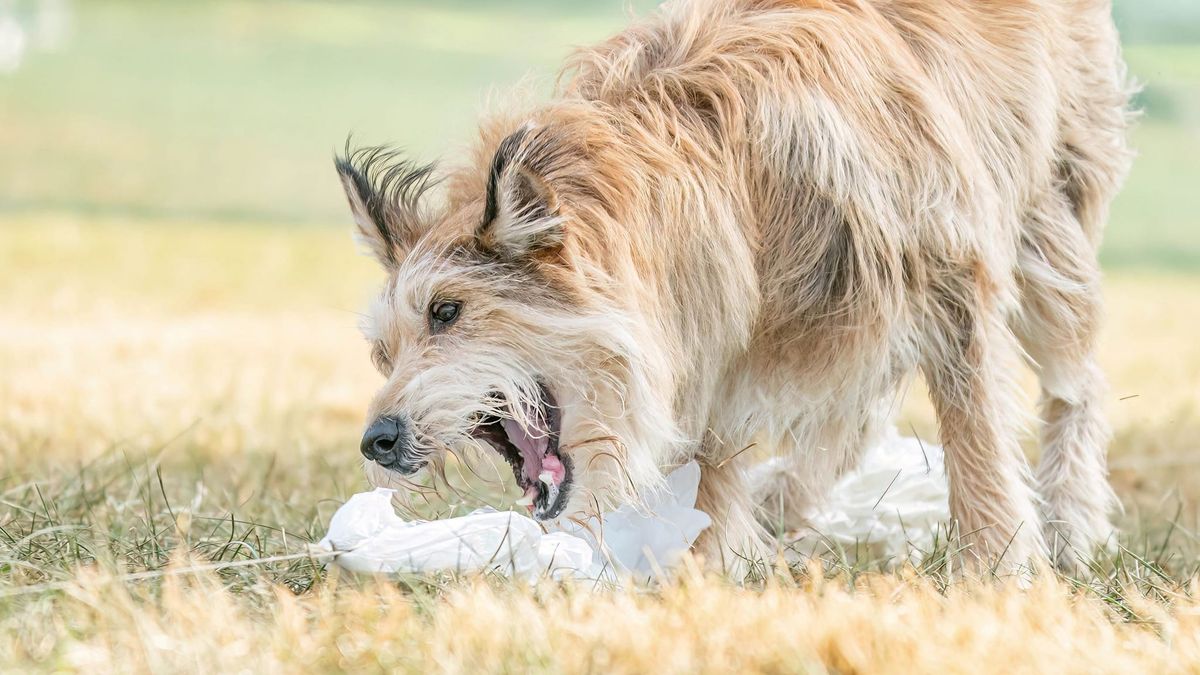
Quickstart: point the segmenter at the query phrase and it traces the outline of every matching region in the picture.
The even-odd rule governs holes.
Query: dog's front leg
[[[696,544],[696,551],[702,556],[709,567],[723,571],[735,581],[743,581],[749,577],[764,576],[775,562],[765,531],[755,516],[755,501],[752,494],[752,485],[745,466],[735,458],[722,461],[702,459],[697,508],[709,514],[713,524],[701,535]]]

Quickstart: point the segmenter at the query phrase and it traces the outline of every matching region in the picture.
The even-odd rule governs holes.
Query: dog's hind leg
[[[1045,533],[1053,560],[1063,570],[1074,570],[1090,561],[1097,548],[1110,539],[1113,530],[1108,516],[1118,502],[1107,480],[1106,449],[1110,434],[1102,408],[1106,384],[1095,359],[1095,339],[1101,311],[1100,274],[1093,249],[1064,195],[1048,195],[1027,218],[1019,256],[1022,302],[1015,326],[1041,383],[1042,457],[1037,469],[1037,482],[1043,502]]]
[[[1073,63],[1080,72],[1061,91],[1073,101],[1063,107],[1055,182],[1034,198],[1024,220],[1017,262],[1023,302],[1014,324],[1041,380],[1042,457],[1036,473],[1046,520],[1046,536],[1056,563],[1062,568],[1075,571],[1092,558],[1098,546],[1111,541],[1113,530],[1109,516],[1118,503],[1107,479],[1106,448],[1110,433],[1102,410],[1106,386],[1094,354],[1101,309],[1100,273],[1096,253],[1111,202],[1129,166],[1132,156],[1127,144],[1129,88],[1119,56],[1118,41],[1106,10],[1080,16],[1074,27],[1082,50]]]
[[[981,273],[968,264],[939,276],[930,289],[922,367],[938,417],[949,477],[951,515],[962,543],[967,546],[966,561],[979,572],[1015,573],[1032,560],[1045,555],[1045,545],[1024,458],[1018,440],[1018,426],[1022,417],[1017,385],[1009,377],[1015,356],[1015,341],[987,279],[979,277]]]

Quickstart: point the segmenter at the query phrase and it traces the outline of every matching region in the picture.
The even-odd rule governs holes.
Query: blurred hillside
[[[393,142],[428,160],[461,147],[490,91],[502,91],[532,73],[535,91],[546,92],[558,64],[573,46],[593,42],[620,28],[628,16],[623,0],[584,3],[525,0],[521,2],[229,2],[0,0],[0,66],[4,63],[5,45],[23,44],[20,62],[0,77],[0,221],[37,211],[136,219],[343,224],[346,216],[329,159],[351,133],[361,143]],[[1142,157],[1116,208],[1103,258],[1110,265],[1200,269],[1200,117],[1200,4],[1193,0],[1123,0],[1115,9],[1133,72],[1146,86],[1138,101],[1147,112],[1134,138]],[[656,3],[640,0],[631,11],[644,12]]]
[[[1127,43],[1171,43],[1200,41],[1200,4],[1190,0],[1115,0],[1114,5],[1114,18],[1123,37]]]

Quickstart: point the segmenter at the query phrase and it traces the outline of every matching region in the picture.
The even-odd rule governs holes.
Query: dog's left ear
[[[477,234],[483,247],[510,258],[554,250],[562,245],[564,237],[563,220],[558,197],[546,174],[557,157],[544,130],[534,131],[527,127],[512,134],[501,142],[493,158],[488,180],[484,213]]]

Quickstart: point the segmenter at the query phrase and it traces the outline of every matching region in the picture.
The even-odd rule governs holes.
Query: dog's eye
[[[461,308],[461,303],[456,301],[439,300],[432,303],[429,310],[431,327],[434,332],[438,332],[448,327],[456,321],[460,314]]]

